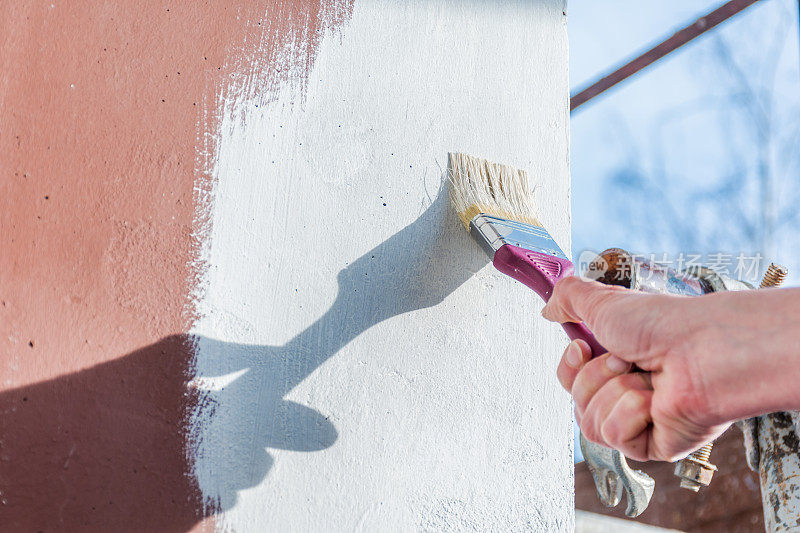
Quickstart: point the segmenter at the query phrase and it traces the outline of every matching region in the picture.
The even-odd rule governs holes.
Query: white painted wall
[[[298,70],[268,94],[244,77],[223,98],[225,113],[214,161],[215,187],[206,255],[209,266],[197,304],[197,384],[209,392],[209,403],[195,414],[196,473],[205,496],[221,505],[219,528],[241,531],[573,530],[572,420],[570,399],[557,385],[554,366],[567,340],[560,330],[538,318],[542,303],[521,285],[497,274],[457,221],[440,184],[449,150],[465,151],[525,168],[537,179],[541,219],[565,250],[569,250],[568,90],[565,4],[559,0],[520,1],[357,0],[351,20],[336,34],[326,33],[307,81]]]

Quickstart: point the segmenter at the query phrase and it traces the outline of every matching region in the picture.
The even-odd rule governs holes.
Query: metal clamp
[[[651,477],[639,470],[634,470],[629,467],[623,454],[618,451],[590,442],[581,433],[580,438],[580,447],[585,460],[593,476],[598,496],[606,506],[615,507],[621,501],[622,489],[626,491],[627,501],[626,515],[631,518],[639,516],[648,506],[654,492],[655,482]]]

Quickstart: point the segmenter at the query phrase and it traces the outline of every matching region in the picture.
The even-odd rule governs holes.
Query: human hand
[[[560,382],[574,397],[576,419],[585,437],[591,441],[616,449],[635,460],[678,460],[720,435],[731,423],[709,402],[707,382],[708,356],[715,348],[700,340],[704,336],[689,334],[698,329],[691,324],[714,323],[715,318],[699,302],[703,297],[696,298],[642,293],[577,277],[560,280],[542,314],[546,319],[557,322],[584,322],[609,352],[593,359],[588,344],[581,340],[571,342],[563,354],[557,373]]]

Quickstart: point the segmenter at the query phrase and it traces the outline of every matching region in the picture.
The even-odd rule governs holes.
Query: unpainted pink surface
[[[203,2],[153,3],[48,3],[7,2],[0,5],[0,376],[0,528],[4,531],[186,531],[202,523],[201,496],[190,473],[191,447],[186,444],[186,416],[192,400],[186,385],[191,368],[192,346],[185,333],[192,319],[188,300],[194,279],[198,202],[195,187],[207,186],[207,134],[215,132],[217,101],[234,73],[261,63],[256,79],[275,77],[276,49],[300,34],[309,36],[309,66],[325,9],[317,2],[261,1],[239,4]]]

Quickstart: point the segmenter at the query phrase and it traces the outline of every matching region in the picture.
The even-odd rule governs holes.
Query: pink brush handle
[[[494,255],[493,265],[501,272],[524,284],[535,291],[545,302],[549,300],[556,282],[561,279],[570,275],[574,272],[574,266],[570,261],[542,253],[529,250],[511,245],[505,244]],[[583,323],[562,323],[563,328],[571,340],[582,339],[588,343],[592,350],[593,357],[607,352]]]

